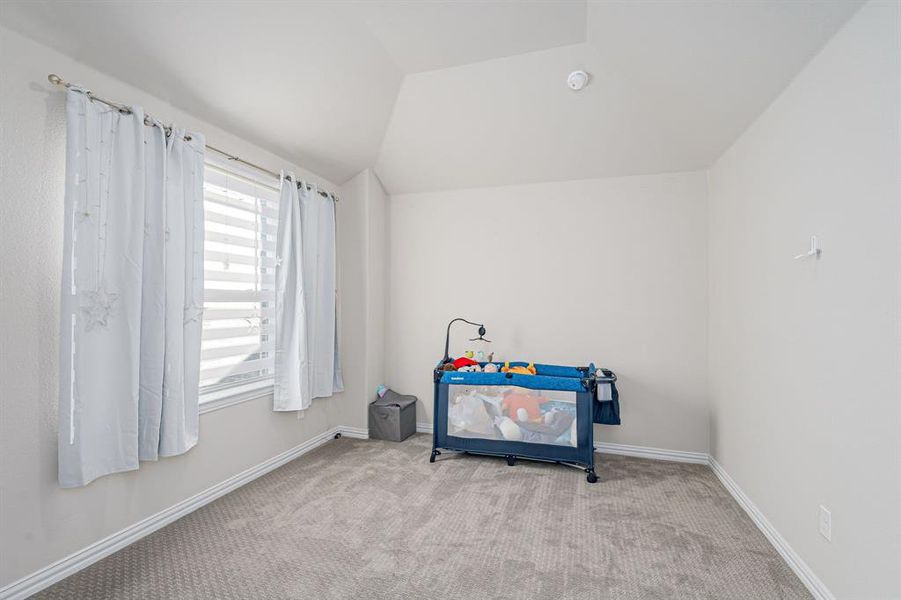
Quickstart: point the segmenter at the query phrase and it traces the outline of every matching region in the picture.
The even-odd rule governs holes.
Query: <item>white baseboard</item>
[[[709,462],[709,457],[708,453],[664,449],[649,447],[603,442],[599,442],[595,444],[595,451],[601,453],[611,454],[667,461],[707,465]]]
[[[816,600],[835,600],[835,597],[826,586],[769,521],[718,462],[710,456],[710,467],[723,485],[730,493],[793,571],[807,588]]]
[[[368,432],[368,428],[360,428],[345,426],[338,426],[336,429],[338,433],[346,437],[358,439],[368,439],[369,435]]]
[[[707,453],[670,450],[656,448],[600,442],[595,444],[596,452],[662,460],[699,464],[708,464],[709,457]],[[433,425],[429,423],[417,423],[416,429],[417,433],[433,433]]]
[[[355,429],[338,427],[326,431],[303,443],[180,502],[175,505],[96,542],[54,563],[20,579],[0,589],[0,600],[17,600],[26,598],[75,573],[230,492],[295,459],[332,439],[339,432],[350,437],[357,437]]]

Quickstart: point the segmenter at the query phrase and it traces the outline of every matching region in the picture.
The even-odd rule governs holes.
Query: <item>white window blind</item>
[[[247,391],[272,385],[274,359],[273,354],[272,319],[274,308],[275,252],[278,214],[278,180],[260,182],[215,164],[207,163],[205,170],[204,185],[205,241],[204,269],[205,285],[200,381],[201,402],[221,396],[224,391]]]

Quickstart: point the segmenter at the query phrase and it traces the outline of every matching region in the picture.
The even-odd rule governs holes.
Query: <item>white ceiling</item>
[[[586,39],[586,7],[585,1],[487,1],[459,0],[452,2],[364,1],[354,3],[352,12],[363,20],[403,72],[412,73],[439,69],[582,42]]]
[[[769,0],[521,1],[192,2],[2,2],[0,22],[340,183],[373,164],[391,193],[697,169],[708,166],[774,98],[860,4],[860,0]],[[564,86],[566,75],[577,67],[592,73],[592,85],[576,95]]]
[[[376,171],[392,193],[693,170],[708,167],[768,105],[861,3],[856,1],[771,1],[677,0],[589,2],[585,43],[405,77],[384,139]],[[589,86],[576,94],[564,86],[568,74],[579,67],[593,76]]]
[[[403,83],[383,144],[376,170],[384,185],[393,193],[586,178],[697,169],[704,166],[704,158],[686,151],[666,130],[655,114],[656,103],[638,93],[626,78],[605,66],[596,49],[586,43],[409,76]],[[574,68],[583,68],[592,74],[593,82],[578,94],[566,87],[566,77]]]
[[[330,180],[341,182],[374,162],[402,75],[384,48],[359,20],[347,19],[324,3],[172,1],[168,2],[110,1],[4,2],[0,8],[0,21],[12,28],[167,101],[218,126],[281,155]]]

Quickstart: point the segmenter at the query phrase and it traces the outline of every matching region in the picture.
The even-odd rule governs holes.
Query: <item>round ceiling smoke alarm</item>
[[[589,74],[582,70],[577,70],[570,74],[567,79],[567,84],[569,88],[575,91],[578,91],[584,88],[587,84],[589,80]]]

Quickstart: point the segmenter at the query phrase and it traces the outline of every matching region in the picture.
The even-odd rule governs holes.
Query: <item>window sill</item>
[[[245,402],[265,397],[271,397],[273,393],[273,387],[270,383],[270,385],[253,389],[241,391],[237,391],[225,390],[215,394],[211,394],[199,404],[199,413],[203,414]]]

